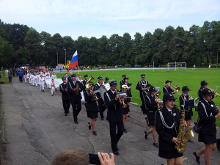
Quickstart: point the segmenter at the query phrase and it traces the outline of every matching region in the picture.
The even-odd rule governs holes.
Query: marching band
[[[213,101],[216,91],[208,88],[208,83],[205,81],[201,81],[201,87],[198,92],[198,105],[195,104],[195,100],[189,94],[190,90],[188,86],[182,86],[182,93],[179,97],[180,110],[176,107],[174,94],[180,90],[180,87],[172,86],[172,82],[170,80],[166,80],[163,89],[163,99],[159,99],[160,89],[161,88],[152,86],[146,79],[146,75],[141,73],[141,80],[137,83],[136,88],[140,93],[141,105],[140,106],[149,129],[145,130],[144,134],[145,140],[151,133],[153,137],[153,145],[159,149],[159,156],[167,160],[167,165],[183,165],[183,152],[179,152],[177,145],[184,147],[185,143],[182,144],[184,140],[191,140],[187,138],[183,139],[179,139],[179,135],[184,134],[191,126],[191,122],[193,114],[193,109],[195,106],[199,116],[198,125],[198,141],[206,144],[203,148],[193,153],[195,159],[198,164],[200,163],[200,156],[204,154],[205,164],[209,165],[211,152],[216,148],[216,119],[220,117],[219,109]],[[122,75],[122,79],[119,87],[116,81],[113,80],[109,82],[109,78],[105,77],[105,82],[103,82],[103,76],[98,76],[96,85],[92,81],[94,77],[88,78],[88,75],[84,75],[84,80],[80,80],[82,76],[70,73],[69,78],[67,74],[63,76],[61,81],[57,78],[54,72],[51,77],[49,73],[42,73],[27,72],[25,75],[25,82],[29,82],[33,86],[40,86],[40,90],[44,92],[46,88],[50,88],[52,97],[57,89],[59,89],[62,95],[62,100],[65,117],[69,114],[70,103],[72,106],[74,123],[78,125],[78,115],[81,110],[81,104],[84,103],[86,109],[87,115],[91,120],[88,124],[88,126],[94,136],[97,136],[95,125],[99,112],[101,120],[105,118],[104,113],[107,108],[107,119],[109,123],[111,143],[112,150],[115,155],[119,155],[118,143],[123,133],[127,133],[126,124],[126,119],[128,118],[132,99],[131,83],[126,75]],[[117,90],[117,86],[120,90]],[[183,120],[181,123],[181,117]]]

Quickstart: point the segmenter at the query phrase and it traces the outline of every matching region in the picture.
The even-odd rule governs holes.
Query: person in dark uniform
[[[120,82],[120,91],[122,87],[123,84],[124,86],[125,82],[126,75],[122,75],[122,80]]]
[[[88,75],[86,75],[88,74],[84,75],[84,80],[82,81],[83,85],[83,89],[85,89],[85,86],[88,80]]]
[[[146,121],[146,125],[149,125],[148,114],[147,108],[146,105],[146,96],[149,95],[149,91],[151,87],[151,84],[148,83],[145,90],[142,92],[143,97],[142,106],[141,104],[141,109],[143,113],[144,117]],[[145,139],[147,139],[147,136],[145,136]]]
[[[179,96],[179,100],[181,112],[183,109],[184,108],[185,108],[185,120],[187,123],[187,127],[191,126],[191,119],[193,115],[192,107],[183,107],[185,106],[185,101],[187,101],[191,99],[192,99],[190,95],[189,96],[189,92],[190,88],[189,90],[188,86],[183,86],[182,89],[182,95]]]
[[[176,93],[177,91],[172,89],[171,86],[172,81],[168,80],[166,80],[165,85],[163,88],[163,94],[165,95],[166,94],[167,95],[172,94],[172,95]]]
[[[101,120],[104,120],[104,112],[106,108],[105,103],[102,97],[100,92],[98,92],[97,95],[98,99],[99,97],[98,101],[99,113],[100,111]],[[105,90],[105,87],[103,81],[103,77],[99,76],[98,78],[98,82],[96,83],[94,91],[95,90],[99,90],[100,88],[104,88]]]
[[[97,102],[98,98],[94,92],[94,87],[95,85],[91,82],[89,82],[90,88],[86,88],[84,91],[85,101],[85,105],[87,113],[87,117],[91,119],[91,122],[87,123],[89,124],[89,129],[93,128],[92,129],[93,135],[97,135],[95,128],[95,123],[98,117],[98,109]]]
[[[155,95],[157,91],[153,86],[151,86],[149,92],[149,94],[145,95],[145,100],[147,101],[145,101],[148,119],[148,126],[151,128],[147,131],[145,131],[145,137],[147,140],[147,136],[152,133],[153,137],[153,142],[154,140],[153,145],[156,147],[158,147],[157,138],[157,134],[155,126],[155,113],[157,112],[158,108],[158,102],[161,100]]]
[[[165,94],[163,97],[163,101],[164,105],[161,109],[156,112],[156,130],[159,136],[159,156],[163,158],[167,159],[167,165],[182,165],[183,163],[183,154],[178,152],[175,147],[180,142],[177,137],[179,129],[180,122],[181,116],[180,112],[174,104],[175,100],[174,96],[170,94]]]
[[[126,95],[120,98],[121,100],[122,102],[123,100],[123,105],[121,107],[123,114],[123,123],[124,133],[127,133],[127,131],[125,127],[125,121],[128,117],[128,113],[130,110],[129,108],[131,104],[130,101],[131,103],[131,97],[132,97],[130,92],[129,91],[129,87],[126,85],[122,85],[122,89],[121,87],[120,93],[124,93]]]
[[[72,104],[73,112],[74,123],[77,124],[78,124],[78,119],[77,117],[79,113],[81,110],[81,93],[80,93],[82,90],[82,84],[78,81],[76,80],[76,76],[77,75],[73,74],[72,73],[71,80],[72,81],[68,82],[68,90],[70,98],[71,104]]]
[[[63,77],[62,79],[63,83],[61,84],[60,84],[59,88],[60,86],[60,91],[62,94],[62,100],[64,111],[65,116],[67,116],[69,112],[70,102],[70,100],[68,90],[68,86],[66,77]]]
[[[110,129],[111,145],[112,150],[115,155],[119,155],[118,148],[117,144],[118,144],[120,138],[123,134],[123,128],[122,111],[120,107],[121,105],[119,99],[119,94],[118,94],[116,89],[117,87],[117,82],[115,81],[111,81],[110,84],[110,90],[106,91],[104,95],[104,99],[108,109],[107,116],[107,118],[109,122]]]
[[[201,82],[201,86],[199,90],[198,89],[198,94],[199,100],[203,100],[203,96],[202,93],[203,89],[208,88],[208,82],[204,80],[202,81]],[[212,99],[214,98],[214,92],[212,89],[211,92],[213,92]]]
[[[143,105],[143,103],[144,99],[142,98],[144,98],[143,93],[145,90],[146,92],[146,87],[148,83],[149,82],[145,80],[146,78],[145,79],[145,74],[141,74],[141,81],[138,82],[136,86],[136,89],[139,90],[140,94],[140,97]]]
[[[195,157],[197,162],[200,163],[200,157],[203,153],[204,155],[205,161],[205,165],[210,165],[211,152],[216,149],[216,119],[220,117],[219,107],[218,109],[213,101],[212,102],[213,93],[210,89],[206,88],[204,88],[201,93],[203,97],[203,99],[199,101],[198,106],[198,112],[199,120],[198,124],[199,128],[199,133],[198,140],[199,142],[203,142],[206,145],[203,148],[193,153]]]
[[[71,75],[67,78],[67,83],[71,82],[72,81],[72,77],[70,76],[72,76],[72,72],[68,73]]]

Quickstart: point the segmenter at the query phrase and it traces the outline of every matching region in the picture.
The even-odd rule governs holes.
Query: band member
[[[95,128],[95,123],[98,117],[98,109],[97,102],[98,98],[94,92],[94,89],[95,85],[91,82],[89,83],[90,87],[89,89],[87,88],[84,90],[85,102],[86,100],[85,105],[87,113],[87,117],[91,119],[91,122],[87,123],[89,124],[89,129],[93,128],[92,129],[93,135],[97,135]]]
[[[189,93],[189,88],[187,86],[183,86],[182,89],[182,94],[179,98],[180,108],[182,112],[183,108],[185,108],[185,120],[187,123],[188,128],[191,124],[191,119],[193,115],[192,107],[184,107],[185,103],[185,101],[187,101],[191,99],[191,96],[187,93]]]
[[[51,82],[51,95],[54,96],[55,92],[56,88],[55,90],[55,86],[54,79],[52,79]]]
[[[147,112],[148,108],[146,106],[146,98],[149,94],[149,91],[151,87],[151,84],[148,83],[146,86],[146,88],[142,93],[143,97],[142,106],[141,104],[141,109],[143,113],[144,117],[145,115],[146,125],[149,125],[148,114],[148,110]],[[145,133],[145,139],[147,139],[147,135]]]
[[[203,97],[202,93],[203,89],[208,88],[208,82],[204,80],[202,81],[201,82],[201,86],[198,92],[199,100],[202,100],[203,98]],[[212,99],[214,98],[214,91],[212,90],[211,89],[212,94],[213,92]]]
[[[138,82],[136,87],[137,91],[138,89],[140,93],[140,97],[143,105],[144,102],[144,99],[143,92],[146,91],[146,87],[148,83],[149,82],[145,80],[145,74],[141,74],[141,81]]]
[[[220,118],[220,113],[215,104],[212,100],[213,94],[213,92],[207,88],[204,88],[202,92],[203,99],[198,103],[198,112],[199,120],[198,124],[199,128],[199,133],[198,140],[199,142],[203,142],[205,145],[203,148],[193,153],[195,157],[197,162],[200,163],[200,157],[203,153],[204,155],[205,161],[205,165],[210,165],[210,162],[211,152],[216,149],[216,119],[219,118]]]
[[[148,135],[152,133],[153,137],[153,142],[154,140],[153,145],[156,147],[158,147],[157,138],[157,134],[155,126],[155,113],[157,112],[158,108],[158,104],[160,100],[155,94],[156,94],[157,90],[152,86],[151,85],[149,92],[150,93],[146,95],[145,98],[146,101],[145,102],[147,110],[148,121],[148,125],[150,128],[151,129],[145,132],[145,137],[146,139]]]
[[[123,134],[123,126],[122,115],[122,111],[120,107],[119,96],[116,89],[117,87],[117,82],[115,81],[111,81],[110,84],[110,90],[107,91],[104,95],[104,99],[108,109],[107,118],[109,122],[110,129],[111,145],[112,150],[115,155],[119,155],[117,144],[118,144],[120,138]]]
[[[176,91],[171,88],[171,85],[172,81],[168,80],[166,80],[165,85],[163,88],[163,92],[165,96],[165,93],[167,95],[171,94],[171,95],[176,93]]]
[[[62,94],[62,100],[64,111],[65,116],[67,116],[69,112],[70,104],[70,100],[68,90],[68,86],[66,77],[63,77],[62,79],[63,83],[61,85],[60,83],[59,89],[60,87],[60,91]]]
[[[99,113],[100,111],[101,120],[104,120],[104,112],[106,108],[105,103],[101,95],[103,93],[98,92],[97,95],[98,99],[99,97],[98,101]],[[96,85],[95,86],[95,90],[100,90],[100,88],[104,88],[106,91],[103,81],[103,79],[100,75],[98,78],[98,81]]]
[[[39,81],[40,87],[40,91],[44,92],[45,80],[43,76],[44,75],[40,75]]]
[[[126,93],[124,94],[126,95],[120,98],[121,102],[122,106],[121,104],[121,108],[123,115],[123,123],[124,133],[128,133],[127,132],[125,125],[125,121],[128,117],[129,107],[131,105],[130,101],[131,103],[131,97],[132,97],[129,91],[128,92],[129,87],[126,85],[122,85],[122,88],[120,92],[122,93]]]
[[[183,154],[178,152],[174,146],[180,142],[177,137],[180,123],[181,115],[179,111],[174,104],[175,100],[174,96],[170,94],[168,96],[166,93],[163,97],[163,101],[164,105],[162,109],[161,109],[156,112],[156,130],[159,136],[159,156],[163,158],[167,159],[167,165],[182,165],[183,163]]]
[[[125,81],[126,75],[122,75],[122,80],[120,82],[120,89],[123,87],[121,86],[125,84]]]
[[[78,81],[76,80],[76,76],[77,75],[73,74],[72,73],[71,80],[72,81],[68,82],[68,90],[73,110],[73,115],[74,123],[77,124],[78,124],[78,119],[77,117],[79,113],[81,110],[81,93],[80,93],[82,90],[82,84]]]
[[[105,79],[104,85],[107,91],[110,89],[109,78],[107,76]]]
[[[82,83],[83,83],[83,89],[85,89],[85,86],[88,80],[88,75],[86,75],[88,74],[84,75],[84,79]]]

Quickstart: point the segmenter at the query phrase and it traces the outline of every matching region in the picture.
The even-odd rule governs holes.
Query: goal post
[[[186,62],[168,62],[167,66],[168,70],[172,69],[176,69],[174,70],[179,69],[186,69],[187,65]]]

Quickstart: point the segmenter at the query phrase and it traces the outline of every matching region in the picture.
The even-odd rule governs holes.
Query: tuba
[[[189,127],[185,127],[184,123],[185,119],[185,111],[186,111],[184,107],[183,108],[181,115],[181,118],[179,127],[179,131],[177,137],[180,141],[180,143],[176,144],[175,148],[176,148],[179,153],[184,153],[186,148],[187,143],[190,137],[194,137],[194,133],[193,132]]]

